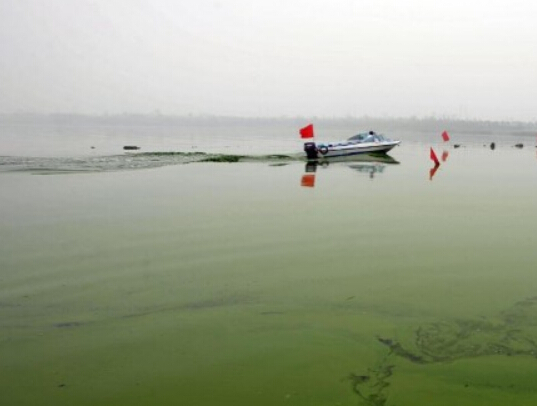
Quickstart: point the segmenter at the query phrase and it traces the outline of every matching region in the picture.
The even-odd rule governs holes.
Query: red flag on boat
[[[430,159],[434,162],[436,166],[440,165],[440,163],[434,151],[431,146],[430,151]]]
[[[301,129],[300,128],[300,132],[301,138],[313,138],[314,134],[313,130],[313,126],[314,125],[310,124],[309,125]]]
[[[301,186],[306,187],[314,187],[315,183],[315,174],[306,174],[302,176],[301,182]]]
[[[450,140],[450,138],[447,132],[448,131],[444,131],[442,134],[443,141],[446,142]]]

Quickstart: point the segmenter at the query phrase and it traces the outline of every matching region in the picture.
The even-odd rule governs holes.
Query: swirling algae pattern
[[[448,320],[429,323],[419,326],[415,331],[414,336],[415,340],[414,345],[407,345],[391,338],[377,337],[378,342],[389,348],[389,352],[377,367],[369,369],[367,374],[361,375],[350,373],[349,378],[353,391],[359,396],[361,404],[369,406],[383,406],[387,404],[388,398],[389,379],[395,373],[395,366],[388,362],[391,356],[403,358],[415,364],[424,365],[487,356],[527,356],[537,358],[537,296],[518,302],[491,320],[485,318]]]

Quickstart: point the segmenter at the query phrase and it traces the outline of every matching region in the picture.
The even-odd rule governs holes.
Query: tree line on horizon
[[[0,123],[26,124],[83,125],[209,125],[213,126],[224,125],[256,126],[263,125],[302,126],[307,123],[312,123],[318,126],[343,127],[354,126],[361,129],[376,128],[421,131],[437,130],[440,128],[452,131],[482,133],[503,131],[514,132],[537,132],[537,122],[478,120],[472,120],[449,117],[374,117],[368,116],[354,117],[350,116],[342,117],[303,117],[299,116],[293,117],[282,116],[276,117],[248,117],[205,115],[169,115],[158,113],[139,114],[135,113],[91,115],[87,114],[67,113],[40,114],[35,113],[0,113]]]

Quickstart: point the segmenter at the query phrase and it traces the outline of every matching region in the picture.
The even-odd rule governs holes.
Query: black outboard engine
[[[315,143],[313,142],[308,142],[304,143],[304,150],[306,153],[308,161],[309,160],[314,160],[318,158],[317,151],[318,151]]]

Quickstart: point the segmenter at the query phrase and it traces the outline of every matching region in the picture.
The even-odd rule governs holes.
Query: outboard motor
[[[304,150],[306,153],[308,161],[309,160],[314,160],[318,158],[317,151],[318,151],[315,143],[313,142],[308,142],[304,143]]]

